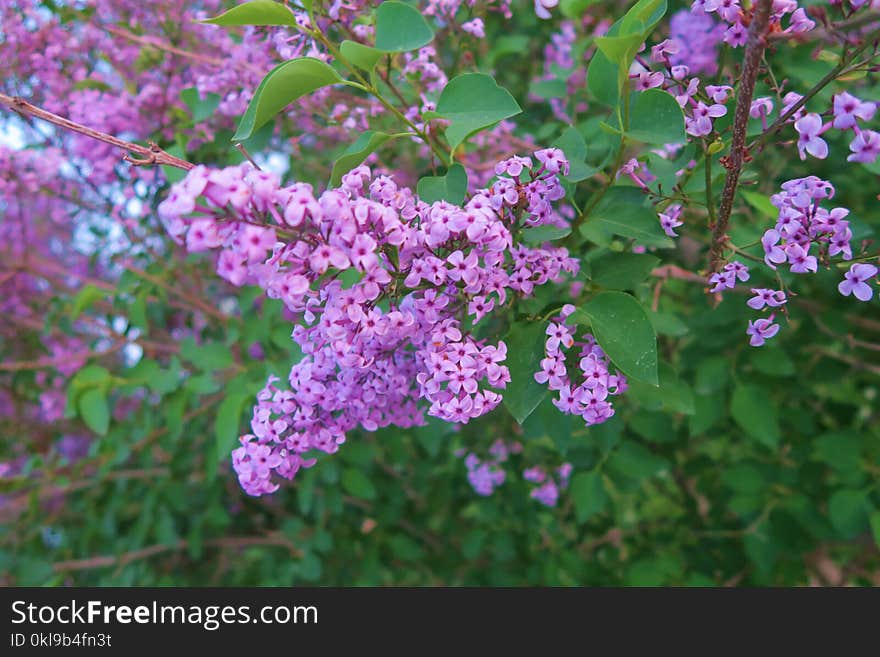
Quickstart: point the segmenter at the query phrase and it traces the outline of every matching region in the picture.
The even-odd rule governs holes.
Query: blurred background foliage
[[[47,305],[44,327],[3,332],[0,353],[6,362],[42,357],[39,336],[49,329],[75,333],[83,316],[136,338],[143,355],[136,363],[125,347],[91,359],[65,383],[65,418],[51,424],[23,423],[19,414],[0,418],[3,457],[18,464],[0,483],[0,568],[3,583],[25,585],[723,585],[880,584],[880,300],[858,305],[835,290],[843,270],[798,280],[784,332],[761,350],[749,347],[744,331],[751,314],[736,291],[719,303],[692,281],[647,275],[658,261],[627,262],[624,275],[594,281],[596,259],[623,251],[624,242],[583,246],[581,279],[587,286],[628,290],[652,310],[662,363],[660,389],[635,384],[620,400],[613,420],[588,429],[555,409],[547,397],[520,427],[504,407],[460,429],[434,420],[419,429],[353,433],[344,448],[268,498],[249,498],[238,488],[227,456],[250,414],[251,401],[269,374],[285,372],[299,357],[280,303],[260,297],[254,287],[235,290],[213,276],[208,257],[183,255],[153,224],[152,246],[121,260],[99,248],[86,255],[105,276],[69,294],[55,289]],[[847,143],[832,140],[829,160],[799,162],[792,146],[767,149],[749,165],[730,233],[735,243],[752,243],[772,221],[767,200],[781,181],[811,174],[831,180],[837,188],[836,203],[849,208],[868,239],[879,228],[877,169],[843,161]],[[517,2],[512,20],[486,16],[487,38],[466,54],[514,94],[526,111],[516,119],[516,133],[549,145],[566,129],[530,84],[541,72],[543,48],[558,27]],[[495,439],[520,440],[525,449],[505,464],[512,474],[535,462],[571,461],[575,474],[556,509],[536,504],[519,476],[511,476],[491,497],[479,498],[469,486],[459,450],[485,450]],[[212,110],[193,101],[173,129],[153,136],[191,161],[225,165],[242,159],[228,144],[232,125],[214,126],[210,139],[201,139],[191,112],[208,121]],[[780,43],[771,61],[776,77],[803,91],[835,64],[809,44]],[[610,142],[598,123],[608,112],[580,89],[589,106],[573,122],[587,149],[586,165],[605,166]],[[694,214],[676,248],[654,254],[688,271],[700,271],[707,232]],[[289,178],[324,184],[337,150],[307,149],[289,156]],[[1,383],[19,404],[33,403],[42,384],[40,369],[6,369]],[[282,143],[297,127],[283,118],[249,145],[250,151],[285,153]],[[566,299],[565,287],[544,286],[532,304],[536,310]],[[855,81],[861,98],[880,100],[880,86],[874,73]],[[607,1],[589,8],[596,18],[620,16],[626,4]],[[460,53],[453,46],[441,50],[442,63],[452,72]],[[582,204],[599,186],[589,179],[575,193]],[[591,48],[589,30],[575,42],[576,54]],[[141,202],[156,205],[166,187],[161,185]],[[537,91],[562,98],[558,85],[545,84]],[[703,193],[705,177],[696,173],[691,193]],[[89,229],[99,245],[108,233],[94,224]],[[554,79],[565,82],[572,70],[556,70]],[[568,3],[568,12],[584,12],[583,3]],[[825,105],[841,84],[823,91]],[[725,170],[716,162],[716,190]],[[664,20],[652,39],[658,42],[666,29]],[[62,436],[80,443],[58,446]],[[742,51],[725,53],[734,62]]]

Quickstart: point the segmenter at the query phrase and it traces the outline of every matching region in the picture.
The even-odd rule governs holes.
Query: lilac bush
[[[876,584],[880,505],[877,493],[878,259],[880,148],[880,3],[869,0],[811,4],[788,0],[640,0],[628,6],[572,0],[486,0],[171,2],[13,0],[0,7],[0,199],[0,269],[1,516],[14,530],[0,551],[15,583],[169,583],[163,575],[174,557],[197,563],[192,582],[461,583]],[[107,541],[121,558],[117,575],[93,575],[89,556]],[[277,549],[287,550],[289,564],[272,576]],[[229,560],[253,546],[253,559]]]

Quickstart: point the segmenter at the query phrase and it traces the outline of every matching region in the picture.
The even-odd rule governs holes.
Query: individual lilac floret
[[[485,37],[484,21],[480,18],[475,18],[467,22],[466,22],[461,25],[462,30],[477,38],[481,39]]]
[[[853,295],[860,301],[866,302],[872,299],[873,295],[873,290],[869,283],[869,281],[878,275],[878,268],[872,264],[864,263],[857,263],[852,265],[845,275],[845,279],[839,283],[838,288],[840,293],[845,296]]]
[[[799,135],[798,144],[799,156],[804,161],[807,153],[819,159],[825,159],[828,154],[828,145],[820,136],[830,126],[823,126],[822,118],[818,114],[812,113],[804,116],[795,122],[795,128]]]
[[[847,158],[848,161],[869,164],[873,163],[880,155],[880,133],[869,130],[860,130],[848,147],[853,152]]]
[[[834,95],[833,102],[833,109],[834,117],[833,124],[834,128],[843,130],[857,127],[857,120],[869,121],[874,117],[877,107],[876,103],[872,102],[865,102],[846,92]]]
[[[682,207],[679,203],[666,208],[664,212],[659,213],[660,224],[666,234],[670,237],[678,237],[678,235],[674,229],[684,224],[679,218],[682,212]]]
[[[780,328],[778,324],[773,323],[773,316],[767,318],[761,318],[753,321],[749,321],[749,325],[746,332],[750,336],[750,346],[759,347],[764,345],[765,341],[775,336],[778,332]]]
[[[773,290],[765,288],[752,288],[751,290],[755,295],[746,302],[748,306],[756,310],[762,310],[765,306],[773,308],[778,307],[786,303],[787,299],[784,291],[780,290]]]
[[[786,245],[785,249],[790,267],[791,273],[816,273],[818,265],[817,258],[809,253],[809,243],[806,248],[795,242],[791,242]]]
[[[549,10],[554,8],[559,4],[559,0],[534,0],[534,6],[536,15],[542,19],[550,19],[552,15]]]

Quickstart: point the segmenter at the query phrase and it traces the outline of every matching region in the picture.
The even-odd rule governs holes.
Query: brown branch
[[[5,106],[24,116],[29,116],[40,119],[69,131],[77,133],[127,151],[122,159],[136,166],[157,165],[164,165],[189,170],[195,166],[191,163],[176,157],[163,150],[154,142],[150,141],[146,147],[135,143],[126,141],[113,136],[74,122],[36,106],[19,97],[13,97],[0,93],[0,104]],[[140,158],[134,157],[131,153],[138,154]]]
[[[155,545],[118,555],[106,555],[87,558],[56,562],[53,566],[54,571],[59,573],[81,571],[114,566],[123,567],[133,562],[168,552],[175,552],[188,548],[189,542],[185,540],[181,540],[175,543],[160,545]],[[291,541],[281,534],[269,534],[264,536],[229,537],[205,540],[203,544],[207,546],[236,549],[265,546],[286,548],[292,557],[301,558],[303,553]]]
[[[712,228],[712,241],[709,258],[711,271],[717,271],[723,257],[726,233],[740,174],[747,155],[746,143],[749,114],[760,63],[767,44],[766,39],[772,0],[758,0],[749,29],[741,76],[735,109],[732,140],[730,152],[721,162],[728,169],[720,203],[718,216]]]

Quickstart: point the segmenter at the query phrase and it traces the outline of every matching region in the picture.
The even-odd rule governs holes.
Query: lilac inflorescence
[[[621,394],[627,390],[626,378],[621,374],[612,372],[608,358],[591,334],[584,334],[576,341],[576,324],[566,321],[574,311],[574,306],[565,306],[558,317],[553,318],[546,331],[545,356],[540,365],[542,369],[533,375],[538,383],[546,384],[551,391],[559,392],[553,403],[563,413],[581,416],[588,426],[603,423],[614,415],[614,409],[607,397]],[[573,347],[579,347],[577,365],[579,376],[574,380],[570,377],[566,351]]]
[[[297,322],[291,335],[305,354],[290,370],[285,387],[273,376],[258,396],[249,432],[233,454],[233,465],[246,492],[256,496],[276,491],[278,477],[291,479],[301,467],[311,467],[318,452],[334,453],[357,426],[368,431],[391,425],[404,428],[424,424],[424,412],[449,422],[466,423],[498,407],[510,375],[505,364],[506,344],[473,337],[466,327],[517,296],[530,296],[535,288],[578,271],[578,262],[563,248],[516,245],[512,233],[519,227],[566,223],[550,204],[565,196],[557,176],[568,171],[568,162],[559,149],[546,149],[529,158],[512,158],[498,165],[499,178],[491,187],[477,191],[461,206],[444,201],[427,204],[386,176],[373,177],[365,165],[343,176],[341,186],[316,196],[309,184],[297,183],[282,188],[276,176],[243,165],[216,171],[196,166],[160,206],[160,215],[170,234],[193,251],[218,249],[217,273],[234,285],[258,284],[270,298],[280,299]]]

